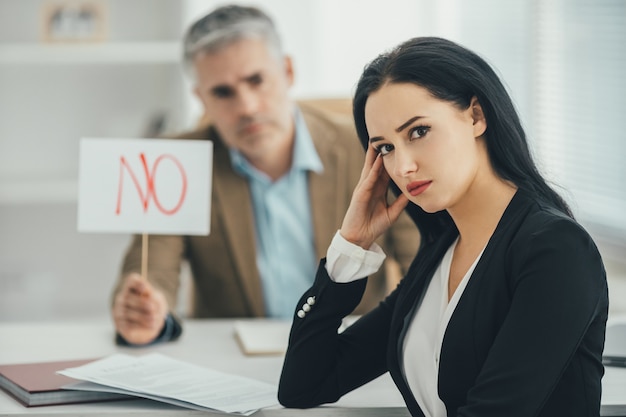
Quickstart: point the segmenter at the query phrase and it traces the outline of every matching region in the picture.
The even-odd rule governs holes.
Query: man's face
[[[251,161],[262,158],[269,152],[285,148],[284,143],[293,140],[294,133],[293,110],[288,92],[293,82],[293,70],[289,58],[277,56],[262,39],[248,38],[231,43],[213,53],[199,53],[193,61],[197,82],[195,91],[205,107],[206,116],[217,129],[227,146],[238,150]]]

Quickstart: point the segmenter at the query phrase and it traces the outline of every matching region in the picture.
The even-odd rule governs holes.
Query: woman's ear
[[[486,120],[483,111],[482,107],[479,102],[476,96],[471,98],[470,106],[472,110],[472,114],[474,130],[474,137],[480,137],[485,133],[487,126]]]

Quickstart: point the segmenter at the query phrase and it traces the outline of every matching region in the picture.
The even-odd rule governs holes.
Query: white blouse
[[[444,334],[450,319],[484,249],[470,267],[448,303],[448,285],[451,262],[458,238],[446,252],[434,274],[417,312],[411,321],[404,340],[403,353],[403,369],[409,386],[416,400],[426,417],[443,417],[447,415],[445,406],[439,397],[437,392],[439,358]],[[380,247],[375,244],[368,252],[345,240],[337,232],[328,250],[326,268],[332,280],[336,282],[350,282],[368,275],[378,270],[384,261]]]

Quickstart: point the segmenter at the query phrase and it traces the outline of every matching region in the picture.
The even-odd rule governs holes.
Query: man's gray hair
[[[225,5],[214,10],[191,25],[184,38],[184,51],[183,62],[187,70],[191,68],[195,55],[201,52],[214,52],[225,46],[242,39],[253,37],[262,38],[278,57],[282,56],[282,48],[280,39],[275,26],[271,18],[258,8],[235,5]]]

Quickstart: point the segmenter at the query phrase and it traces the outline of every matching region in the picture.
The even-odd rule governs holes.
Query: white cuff
[[[348,283],[366,277],[379,270],[386,257],[383,251],[378,244],[373,243],[369,250],[365,250],[359,246],[349,242],[340,235],[339,231],[337,231],[328,249],[327,254],[326,269],[330,277],[334,282],[341,283]]]

